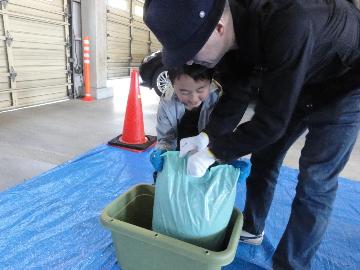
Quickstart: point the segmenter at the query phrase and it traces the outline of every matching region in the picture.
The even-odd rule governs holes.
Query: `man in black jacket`
[[[227,162],[251,153],[252,170],[247,182],[247,195],[244,213],[245,220],[241,241],[259,245],[263,239],[265,222],[272,200],[280,167],[287,151],[296,139],[307,130],[306,142],[300,156],[298,183],[289,222],[273,257],[274,269],[309,269],[311,261],[325,232],[336,193],[338,176],[348,160],[357,137],[360,125],[360,14],[353,4],[344,0],[317,1],[283,0],[191,0],[185,1],[161,0],[147,0],[144,6],[144,21],[163,45],[163,60],[165,65],[172,66],[195,63],[218,69],[225,93],[214,110],[210,121],[204,132],[197,136],[183,139],[181,143],[180,155],[196,152],[188,157],[187,171],[191,175],[201,177],[215,160]],[[259,90],[254,117],[249,121],[237,126],[248,104],[251,88]]]

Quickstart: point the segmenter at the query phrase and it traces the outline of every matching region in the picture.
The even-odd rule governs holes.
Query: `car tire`
[[[156,70],[153,75],[152,80],[152,87],[155,91],[158,96],[162,96],[165,92],[167,88],[170,83],[167,72],[167,69],[162,66],[157,69]]]

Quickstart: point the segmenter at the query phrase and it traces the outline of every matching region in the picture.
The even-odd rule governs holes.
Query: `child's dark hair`
[[[180,67],[169,69],[168,74],[171,83],[174,83],[175,79],[178,79],[180,76],[185,74],[189,76],[195,81],[203,80],[207,80],[211,81],[213,78],[214,70],[205,67],[197,64],[187,65],[186,64]]]

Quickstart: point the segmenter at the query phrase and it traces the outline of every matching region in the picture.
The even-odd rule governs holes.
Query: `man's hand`
[[[245,180],[249,176],[251,168],[251,163],[243,160],[236,160],[233,162],[229,164],[233,165],[235,168],[239,168],[240,170],[240,174],[238,180],[238,182],[241,182]]]
[[[209,138],[207,134],[203,132],[202,131],[199,135],[187,138],[182,139],[180,142],[180,152],[179,157],[183,157],[190,152],[197,152],[206,149],[209,143]]]
[[[194,154],[190,155],[187,161],[187,174],[193,177],[202,177],[206,172],[206,171],[209,167],[211,165],[215,162],[215,157],[210,151],[207,147],[206,148]]]
[[[159,172],[163,169],[164,159],[161,155],[167,151],[163,149],[155,149],[150,155],[150,161],[153,167],[156,172]]]

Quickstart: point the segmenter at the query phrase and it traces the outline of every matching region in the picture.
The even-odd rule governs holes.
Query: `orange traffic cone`
[[[151,146],[156,142],[156,136],[144,135],[144,128],[142,107],[140,91],[139,80],[139,74],[137,70],[131,70],[131,78],[130,89],[128,97],[124,123],[123,129],[123,133],[115,138],[108,142],[110,145],[126,149],[131,151],[140,152],[144,151]]]

